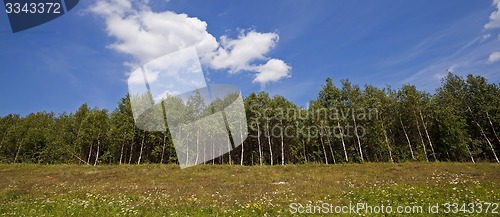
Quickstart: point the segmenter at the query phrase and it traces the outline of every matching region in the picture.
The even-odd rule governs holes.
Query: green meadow
[[[386,215],[390,216],[407,215],[397,212],[397,207],[404,207],[411,213],[417,212],[423,216],[429,215],[429,205],[439,205],[438,215],[449,216],[465,215],[470,216],[498,215],[499,208],[495,208],[500,201],[500,165],[493,163],[405,163],[401,164],[379,163],[326,165],[318,164],[266,166],[201,165],[182,170],[176,165],[107,165],[97,166],[71,165],[46,165],[20,164],[0,165],[0,216],[280,216],[309,215],[313,211],[318,215],[325,211],[335,215],[335,208],[326,210],[327,203],[337,208],[361,203],[373,206],[392,207],[392,213],[374,213],[364,209],[345,215]],[[421,205],[422,210],[417,209]]]

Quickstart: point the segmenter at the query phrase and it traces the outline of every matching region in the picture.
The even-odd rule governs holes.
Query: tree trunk
[[[488,138],[483,130],[483,129],[479,124],[479,123],[474,120],[475,124],[479,127],[482,134],[484,138],[485,138],[489,145],[494,155],[496,162],[500,162],[497,156],[493,146],[489,139]]]
[[[166,132],[165,130],[163,141],[162,153],[161,154],[160,164],[163,164],[165,150],[166,144],[166,136],[167,138],[166,133]]]
[[[283,122],[281,117],[280,119],[280,123],[281,127],[280,132],[281,130],[280,134],[281,140],[281,164],[284,165],[285,160],[284,145],[284,141],[283,130],[284,132],[283,126]]]
[[[243,165],[244,157],[244,143],[243,139],[242,130],[241,123],[239,126],[240,133],[241,147],[241,154],[240,165]]]
[[[175,147],[173,143],[173,139],[172,141],[172,145],[170,146],[169,144],[168,149],[168,156],[167,163],[171,163],[171,159],[175,159],[177,158],[176,153]],[[175,161],[174,162],[175,164]]]
[[[18,146],[18,148],[16,152],[15,159],[14,157],[14,162],[15,164],[19,155],[22,144],[24,141],[24,139],[22,139]]]
[[[336,160],[332,146],[332,142],[330,137],[330,133],[328,130],[326,133],[329,146],[329,148],[331,152],[333,163],[336,164]]]
[[[98,142],[97,140],[98,146],[97,147],[96,158],[94,162],[94,166],[96,166],[98,161],[100,148],[100,140],[98,135]]]
[[[306,144],[304,140],[302,140],[302,142],[304,149],[304,158],[306,164],[308,162],[307,155]]]
[[[92,151],[93,143],[91,143],[88,156],[87,163],[88,164],[90,164],[90,160]]]
[[[273,165],[273,158],[272,145],[270,136],[269,127],[269,121],[270,120],[266,119],[266,129],[268,141],[270,152],[270,164]]]
[[[231,144],[229,136],[227,138],[228,156],[228,164],[231,165],[232,165],[231,152]]]
[[[190,144],[186,144],[186,158],[185,165],[189,165],[189,151],[190,147],[189,149],[189,145]],[[189,143],[190,130],[188,130],[188,135],[187,133],[186,139],[187,143]]]
[[[213,138],[213,131],[211,134],[212,151],[212,165],[216,164],[215,163],[215,146]]]
[[[146,132],[144,131],[142,140],[141,144],[140,153],[137,164],[140,164],[141,163],[143,148],[144,145]]]
[[[260,165],[262,166],[263,164],[263,158],[262,154],[263,156],[262,150],[260,136],[260,126],[258,125],[260,125],[257,121],[257,126],[258,130],[257,128],[258,132],[257,130],[258,136],[257,138],[258,142],[259,158]]]
[[[81,162],[85,163],[85,164],[89,165],[90,164],[86,164],[88,163],[82,159],[74,154],[72,153],[74,152],[72,152],[66,148],[65,148],[67,152],[76,158]]]
[[[360,156],[362,163],[364,160],[363,153],[361,145],[360,138],[358,134],[356,120],[354,110],[354,108],[351,108],[352,117],[354,125],[354,129],[355,135],[356,136],[359,149]]]
[[[133,147],[134,141],[132,141],[130,147],[130,152],[128,164],[132,164],[131,163],[133,152]]]
[[[224,163],[223,159],[224,161],[224,157],[221,155],[223,155],[222,152],[222,147],[220,147],[219,150],[219,163],[222,164]]]
[[[120,154],[119,165],[123,164],[122,163],[123,156],[124,150],[124,143],[122,143],[121,146],[121,150]]]
[[[133,153],[133,147],[135,140],[135,129],[133,134],[131,143],[130,148],[130,152],[128,164],[131,164]]]
[[[337,125],[339,129],[341,136],[341,140],[343,148],[344,154],[345,154],[345,158],[346,162],[349,162],[348,157],[347,151],[346,150],[346,146],[345,144],[343,131],[340,125],[340,123],[341,122],[337,121]]]
[[[410,140],[407,133],[404,125],[402,121],[401,116],[398,118],[400,119],[400,123],[401,125],[407,140],[408,144],[411,154],[413,160],[415,160],[414,154],[412,148]]]
[[[195,165],[197,165],[199,160],[199,129],[197,130],[196,141],[196,154]]]
[[[423,118],[422,112],[420,111],[419,110],[421,120],[424,127],[424,130],[426,134],[429,144],[430,145],[434,160],[437,161],[437,159],[433,146],[432,142],[427,129],[425,122]]]
[[[489,145],[494,155],[495,159],[497,163],[500,163],[500,162],[497,156],[493,146],[492,144],[486,135],[483,129],[475,119],[473,116],[472,116],[472,120],[473,120],[480,130],[484,138],[485,138]],[[471,114],[472,115],[472,112],[469,105],[468,108],[468,109]]]
[[[387,134],[384,124],[383,120],[381,120],[382,129],[384,134],[385,140],[388,150],[390,158],[391,163],[394,163],[393,156],[392,158],[392,153],[389,140]]]
[[[427,150],[426,149],[424,140],[419,126],[419,122],[416,114],[414,110],[415,119],[416,117],[416,122],[417,126],[416,126],[421,140],[422,146],[423,148],[426,161],[429,162],[427,154]]]
[[[474,157],[473,156],[470,150],[468,145],[466,143],[466,147],[470,156],[472,162],[475,163]]]
[[[255,165],[254,162],[254,154],[253,147],[252,143],[250,143],[251,147],[250,146],[251,154],[251,164],[252,166]]]
[[[2,138],[2,141],[0,143],[0,151],[2,147],[6,136],[7,134],[7,129]]]
[[[488,112],[486,112],[487,116],[489,122],[493,132],[499,144],[500,144],[500,139],[497,133],[491,120]]]
[[[206,150],[206,145],[207,147],[206,141],[203,145],[203,162],[205,165],[207,161],[206,158],[207,157]]]
[[[320,141],[322,146],[325,159],[325,164],[329,165],[328,164],[328,162],[327,155],[323,139],[323,129],[321,126],[320,137]]]

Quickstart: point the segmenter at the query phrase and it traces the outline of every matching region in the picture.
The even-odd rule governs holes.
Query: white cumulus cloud
[[[495,5],[497,9],[496,11],[492,12],[492,13],[489,18],[490,18],[490,21],[486,24],[484,26],[485,30],[486,29],[500,28],[500,0],[493,0],[493,5]]]
[[[274,33],[261,33],[253,31],[245,33],[242,31],[237,39],[230,39],[226,36],[221,36],[221,45],[213,57],[212,66],[216,69],[229,68],[232,73],[252,68],[250,65],[252,61],[266,59],[266,54],[274,47],[278,40],[279,36]]]
[[[496,52],[494,52],[490,54],[488,59],[488,63],[493,63],[499,61],[500,61],[500,52],[498,51]]]
[[[269,82],[273,82],[288,77],[291,69],[283,60],[273,59],[267,56],[269,52],[278,42],[279,36],[275,33],[261,33],[254,30],[246,31],[241,31],[237,38],[232,39],[227,36],[221,36],[219,41],[207,31],[207,23],[196,17],[190,17],[186,14],[179,14],[171,11],[155,12],[148,6],[148,0],[137,1],[125,0],[97,0],[89,9],[89,11],[103,18],[105,22],[107,34],[116,40],[108,47],[118,52],[131,55],[139,64],[143,64],[157,57],[189,47],[195,46],[203,64],[214,69],[227,69],[229,73],[237,73],[243,71],[255,73],[254,81],[263,85]],[[267,63],[263,64],[267,59]]]
[[[178,14],[168,11],[158,13],[152,12],[150,8],[144,5],[140,6],[143,9],[138,10],[132,9],[132,5],[129,0],[103,0],[96,3],[90,10],[96,14],[100,15],[105,19],[107,34],[117,39],[109,47],[119,52],[131,55],[139,61],[144,62],[165,54],[179,50],[191,46],[195,46],[200,54],[203,55],[216,49],[218,44],[215,38],[206,31],[207,23],[196,18],[189,17],[185,14]]]
[[[277,59],[271,59],[265,64],[257,67],[257,69],[258,73],[253,81],[253,82],[257,82],[263,85],[264,85],[269,82],[277,81],[283,78],[290,77],[289,71],[291,70],[291,67],[287,65],[284,61]]]

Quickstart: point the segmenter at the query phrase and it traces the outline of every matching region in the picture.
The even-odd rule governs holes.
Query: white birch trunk
[[[269,121],[270,120],[266,119],[266,128],[268,141],[270,152],[270,164],[273,165],[273,158],[272,145],[270,136],[269,127]]]
[[[199,129],[197,130],[196,141],[196,154],[195,165],[199,164],[198,163],[199,157]]]
[[[260,125],[257,121],[257,126],[258,130],[257,128],[258,138],[257,136],[258,144],[259,156],[259,160],[261,167],[263,164],[263,158],[262,154],[263,156],[262,150],[260,136],[260,126],[258,125]]]
[[[124,150],[124,145],[122,142],[120,154],[119,165],[123,164],[122,163],[123,156]]]
[[[100,148],[100,140],[98,135],[98,142],[97,146],[98,144],[97,148],[96,157],[94,164],[94,166],[96,166],[98,161]]]
[[[426,146],[421,132],[419,123],[416,113],[414,112],[416,120],[417,128],[421,141],[424,152],[425,158],[427,162],[429,162],[427,154]]]
[[[341,140],[342,144],[345,157],[346,162],[349,162],[348,155],[346,149],[346,147],[344,139],[344,134],[339,121],[337,121],[337,125],[340,131],[341,136]]]
[[[145,133],[144,131],[142,140],[141,144],[140,153],[137,164],[140,164],[141,163],[143,148],[144,145],[146,132]]]
[[[426,134],[429,144],[430,145],[434,160],[437,161],[437,159],[433,146],[432,142],[427,129],[425,122],[423,118],[422,112],[420,111],[419,110],[421,120],[423,124],[424,128],[424,130]]]
[[[281,140],[281,164],[284,165],[285,160],[284,145],[284,141],[283,130],[284,132],[283,126],[283,122],[281,118],[280,119],[280,123],[281,127],[280,132],[281,130],[280,134]]]
[[[488,112],[486,112],[487,116],[489,122],[493,132],[499,144],[500,144],[500,139],[497,133],[491,120]]]
[[[336,165],[336,161],[334,153],[332,146],[332,142],[330,137],[330,133],[328,130],[326,133],[329,146],[329,150],[330,149],[334,165],[335,163]]]
[[[90,160],[92,151],[93,143],[91,143],[88,156],[87,163],[88,164],[90,164]],[[17,155],[16,156],[17,158]]]
[[[241,156],[240,165],[243,165],[244,157],[244,143],[243,139],[242,130],[241,123],[239,126],[240,135],[240,139],[242,143],[241,146]]]
[[[386,144],[388,149],[389,154],[391,163],[394,163],[393,156],[392,158],[392,153],[389,141],[386,130],[384,126],[383,120],[381,120],[382,127],[385,139]]]
[[[356,136],[359,149],[361,159],[362,163],[364,160],[363,153],[362,149],[359,134],[358,136],[357,126],[354,110],[354,108],[350,108],[352,109],[351,111],[354,125],[354,129],[355,135]]]
[[[325,164],[329,165],[328,164],[328,161],[325,147],[323,139],[323,129],[321,126],[320,137],[320,141],[322,146],[325,159]]]
[[[500,163],[500,162],[497,156],[494,148],[492,144],[486,135],[483,129],[477,121],[473,118],[472,118],[473,120],[480,130],[484,138],[485,138],[489,145],[494,155],[495,159],[497,163]],[[468,108],[472,116],[472,112],[469,106],[468,107]]]
[[[411,154],[413,160],[415,160],[414,154],[412,148],[410,140],[407,133],[404,125],[402,121],[401,116],[398,118],[400,119],[400,123],[404,132],[405,136],[407,140],[408,144]]]
[[[231,165],[232,165],[231,152],[231,148],[230,139],[228,135],[227,139],[228,155],[228,164]]]

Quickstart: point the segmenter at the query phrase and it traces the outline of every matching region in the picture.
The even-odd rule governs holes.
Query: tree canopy
[[[404,85],[398,89],[388,87],[381,88],[370,85],[360,86],[353,84],[348,80],[341,80],[341,85],[337,87],[328,77],[315,99],[310,100],[307,107],[300,107],[280,95],[270,96],[267,92],[251,93],[244,99],[248,130],[248,136],[241,145],[224,155],[207,160],[205,156],[216,156],[215,150],[211,153],[212,147],[196,147],[196,161],[212,164],[233,163],[244,165],[280,164],[317,162],[327,164],[361,162],[449,161],[462,162],[499,162],[500,138],[500,86],[480,76],[469,75],[464,78],[449,72],[433,95],[419,90],[413,85]],[[73,113],[56,114],[48,112],[39,112],[22,117],[16,114],[10,114],[0,118],[0,163],[42,163],[47,164],[66,163],[95,165],[102,164],[171,163],[179,163],[172,139],[172,129],[162,132],[152,132],[139,129],[135,124],[129,94],[120,100],[115,110],[110,112],[104,109],[90,108],[86,103]],[[234,96],[207,104],[196,95],[185,102],[174,97],[165,99],[165,103],[176,107],[178,111],[172,111],[171,119],[177,117],[181,120],[195,120],[210,114],[213,109],[230,103]],[[205,137],[217,131],[211,123],[203,123]],[[186,141],[198,141],[205,138],[187,138],[194,135],[186,135]],[[242,131],[233,125],[227,129],[235,132]],[[198,154],[203,151],[205,157],[199,159]],[[195,111],[196,115],[186,116],[190,111]],[[169,129],[165,121],[164,126]]]

